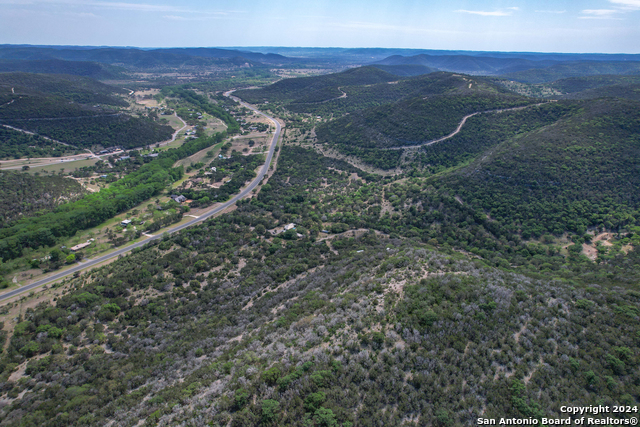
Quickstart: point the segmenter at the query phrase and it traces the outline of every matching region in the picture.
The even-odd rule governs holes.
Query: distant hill
[[[543,69],[534,69],[502,74],[501,77],[521,82],[534,84],[551,82],[572,77],[579,77],[599,75],[640,75],[640,62],[616,62],[594,61],[580,61],[574,62],[557,64]]]
[[[268,54],[209,48],[165,49],[146,50],[131,48],[102,48],[78,49],[23,46],[6,46],[0,46],[0,59],[37,61],[57,59],[68,61],[93,62],[117,65],[130,69],[143,69],[188,66],[210,66],[214,65],[225,67],[252,66],[260,66],[261,62],[270,63],[286,63],[292,61],[285,57],[275,54]]]
[[[556,61],[544,60],[546,61],[535,61],[519,58],[504,58],[484,57],[464,55],[445,55],[437,56],[421,54],[407,57],[398,55],[391,56],[381,61],[376,62],[375,65],[420,65],[443,71],[458,72],[475,75],[494,75],[533,68],[540,68],[550,66],[557,63]]]
[[[289,58],[280,54],[268,53],[259,53],[242,50],[231,50],[216,48],[175,48],[171,49],[158,49],[150,50],[150,52],[167,53],[174,53],[192,56],[210,58],[245,58],[252,61],[273,64],[278,63],[282,64],[296,62],[296,58]]]
[[[309,77],[282,80],[264,88],[255,90],[237,90],[236,95],[252,103],[274,102],[287,103],[307,103],[324,102],[342,96],[342,92],[339,88],[344,86],[365,85],[395,81],[399,77],[374,67],[361,67],[348,70],[340,73]]]
[[[328,75],[284,80],[261,89],[236,91],[236,95],[252,103],[268,103],[281,105],[293,112],[337,116],[397,101],[405,97],[442,94],[448,91],[469,89],[470,78],[443,72],[432,73],[409,77],[394,75],[380,69],[376,66],[366,66]],[[491,92],[509,93],[505,88],[489,83],[484,79],[474,78],[475,85],[471,91],[477,91],[481,85],[483,90]],[[406,66],[396,66],[401,68]]]
[[[636,101],[640,101],[640,84],[630,84],[618,84],[584,90],[579,92],[571,93],[561,97],[564,99],[574,99],[578,100],[585,99],[594,99],[608,97],[612,97]]]
[[[35,60],[26,60],[2,59],[0,62],[0,72],[19,72],[74,75],[88,77],[99,80],[106,80],[123,78],[125,70],[122,68],[94,62],[78,61],[68,61],[57,59]]]
[[[606,97],[614,97],[640,101],[640,74],[636,75],[602,75],[582,77],[576,77],[558,80],[545,85],[563,94],[559,98],[566,99],[592,99]]]
[[[116,95],[119,94],[125,94],[128,92],[122,88],[107,85],[93,79],[86,77],[70,75],[34,74],[35,73],[14,72],[16,73],[0,73],[0,87],[11,88],[20,92],[40,92],[44,94],[59,96],[68,100],[83,104],[103,104],[117,106],[126,106],[129,104]]]
[[[374,64],[373,67],[377,68],[389,73],[402,77],[408,77],[422,75],[427,74],[438,71],[437,69],[417,64],[395,65],[386,65]]]

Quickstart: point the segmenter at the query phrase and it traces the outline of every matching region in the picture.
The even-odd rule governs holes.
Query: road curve
[[[451,138],[460,132],[462,128],[466,122],[469,118],[479,114],[492,113],[501,113],[503,112],[520,110],[549,103],[544,101],[543,103],[531,104],[523,106],[510,108],[490,110],[476,112],[465,116],[462,119],[455,130],[451,133],[443,137],[433,140],[432,140],[419,144],[385,148],[382,150],[396,150],[413,149],[431,145]],[[554,101],[548,101],[551,102],[556,102]]]
[[[273,158],[281,131],[281,127],[278,121],[262,112],[230,95],[234,91],[228,91],[224,95],[231,97],[242,105],[265,117],[274,123],[276,128],[264,165],[260,170],[256,178],[246,187],[242,191],[226,202],[181,225],[167,229],[162,233],[174,233],[189,227],[205,220],[223,211],[251,193],[251,191],[257,187],[268,171],[271,162]],[[90,268],[116,257],[125,254],[150,242],[156,240],[161,239],[163,235],[155,235],[155,236],[143,241],[138,242],[105,255],[95,258],[87,260],[63,272],[57,273],[48,277],[0,295],[0,302],[44,285],[54,282],[79,271]]]

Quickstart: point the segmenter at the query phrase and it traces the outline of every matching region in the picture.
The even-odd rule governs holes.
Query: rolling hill
[[[23,94],[36,93],[59,97],[80,104],[102,104],[123,107],[129,104],[118,96],[129,93],[125,89],[104,84],[90,77],[53,74],[41,74],[18,72],[0,73],[0,88],[5,90],[13,88],[13,93],[19,95]]]
[[[636,190],[640,184],[639,162],[640,156],[640,115],[637,101],[601,99],[578,103],[573,112],[554,123],[514,138],[508,138],[495,149],[450,176],[451,186],[464,202],[481,209],[512,230],[521,232],[526,238],[547,233],[560,234],[567,230],[583,235],[588,228],[617,229],[635,225],[640,215],[640,199]]]
[[[474,75],[495,75],[534,68],[544,68],[555,64],[558,62],[549,60],[535,61],[519,58],[501,58],[481,56],[457,55],[434,55],[421,54],[413,56],[408,56],[394,55],[374,64],[379,65],[420,65],[442,71],[457,72]]]
[[[534,84],[551,82],[572,77],[579,77],[601,75],[636,75],[640,74],[640,62],[617,62],[613,61],[609,62],[597,61],[579,61],[559,64],[550,66],[542,69],[533,69],[502,74],[501,77],[521,82]]]
[[[154,69],[186,67],[217,66],[227,68],[235,68],[239,66],[260,66],[262,62],[271,64],[284,63],[290,63],[292,60],[277,54],[266,54],[243,51],[207,48],[163,49],[101,48],[73,49],[66,47],[56,48],[50,47],[20,46],[0,45],[0,59],[11,60],[40,61],[60,60],[69,61],[93,62],[120,66],[129,69]]]
[[[282,80],[264,88],[252,90],[239,90],[234,94],[251,103],[265,103],[263,102],[290,104],[299,104],[324,102],[343,96],[340,87],[344,86],[369,85],[397,80],[398,76],[373,67],[359,67],[339,73],[326,75]]]
[[[68,61],[57,59],[29,60],[8,59],[0,59],[0,73],[11,72],[18,72],[74,75],[92,78],[98,80],[108,80],[117,79],[125,77],[124,68],[94,62],[80,61]]]
[[[106,85],[88,77],[47,74],[15,73],[0,73],[0,123],[23,129],[67,143],[80,148],[89,148],[93,146],[105,147],[119,145],[128,148],[138,147],[169,139],[173,131],[171,127],[157,124],[150,119],[134,117],[113,109],[129,105],[119,94],[127,93],[124,89]]]

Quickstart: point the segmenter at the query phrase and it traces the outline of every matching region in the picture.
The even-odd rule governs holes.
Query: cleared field
[[[210,147],[209,147],[198,152],[189,157],[178,161],[175,166],[187,166],[191,164],[191,163],[195,163],[207,161],[211,161],[213,158],[219,154],[220,147],[224,144],[222,142]],[[212,156],[207,156],[207,152],[213,151]]]
[[[204,116],[206,120],[207,125],[206,126],[206,135],[210,136],[216,133],[224,131],[227,129],[227,125],[221,120],[212,116],[205,114]]]
[[[28,172],[32,174],[36,173],[51,172],[58,172],[62,169],[64,169],[64,172],[69,172],[73,171],[77,168],[88,166],[93,166],[97,161],[97,159],[93,158],[92,159],[84,160],[72,161],[54,164],[40,166],[36,165],[30,165]]]
[[[232,140],[232,150],[235,150],[244,154],[259,153],[265,152],[268,150],[269,138],[263,134],[258,134],[259,136],[248,135],[236,138]],[[250,143],[250,140],[254,142],[252,146]]]
[[[179,129],[183,127],[184,125],[182,121],[177,117],[174,115],[160,115],[159,118],[167,120],[167,124],[174,128],[175,129]]]
[[[158,89],[149,89],[151,90],[140,91],[136,91],[134,95],[137,104],[143,105],[147,107],[158,107],[159,105],[158,101],[152,97],[156,95],[161,91]]]

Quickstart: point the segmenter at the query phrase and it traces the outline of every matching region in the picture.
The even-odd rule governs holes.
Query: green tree
[[[333,412],[331,409],[321,407],[315,411],[314,418],[315,423],[320,427],[337,427],[338,425],[337,421]]]
[[[278,401],[270,399],[262,400],[261,413],[261,421],[265,424],[270,425],[268,424],[273,424],[277,421],[278,415],[280,409],[280,405]]]

